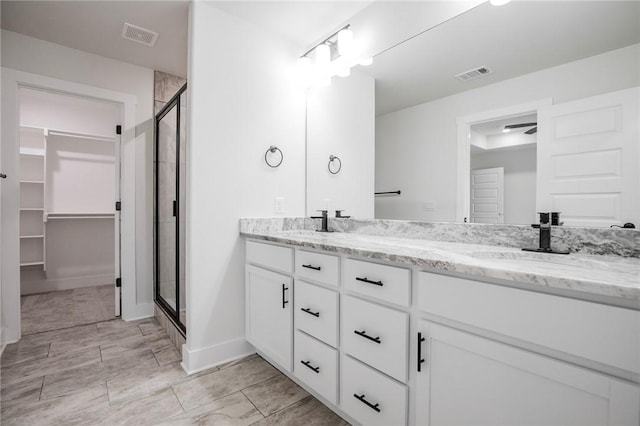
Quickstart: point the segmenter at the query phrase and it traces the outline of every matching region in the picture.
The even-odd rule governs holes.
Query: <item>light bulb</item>
[[[503,128],[502,132],[504,133],[508,133],[512,130],[509,128]]]
[[[353,32],[348,29],[344,29],[339,32],[337,37],[338,47],[338,52],[340,56],[347,57],[353,54]]]
[[[359,64],[363,66],[368,66],[372,64],[373,62],[373,57],[369,57],[360,60]]]
[[[510,2],[512,0],[490,0],[490,4],[494,6],[501,6]]]

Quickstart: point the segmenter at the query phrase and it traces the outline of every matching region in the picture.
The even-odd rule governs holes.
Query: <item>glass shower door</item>
[[[182,331],[186,330],[186,317],[184,268],[185,264],[184,250],[185,186],[186,152],[185,121],[186,103],[180,99],[184,96],[186,86],[156,115],[155,178],[155,300]]]

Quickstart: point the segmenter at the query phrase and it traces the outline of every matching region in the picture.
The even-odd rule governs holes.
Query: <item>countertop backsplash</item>
[[[538,247],[539,231],[528,225],[522,225],[428,222],[368,219],[341,219],[329,218],[329,228],[339,232],[367,235],[414,239],[518,248]],[[633,229],[573,227],[552,227],[551,236],[551,244],[553,248],[582,254],[616,256],[640,258],[640,230]],[[314,230],[320,227],[320,220],[301,217],[292,218],[241,218],[240,223],[240,232],[246,234],[266,232],[305,230]]]

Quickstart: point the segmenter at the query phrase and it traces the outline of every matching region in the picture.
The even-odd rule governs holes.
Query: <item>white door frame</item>
[[[126,320],[139,316],[136,311],[135,208],[135,160],[136,119],[135,112],[137,97],[133,95],[53,78],[3,67],[1,71],[2,145],[2,155],[0,167],[8,176],[3,182],[1,207],[2,231],[0,243],[3,248],[0,283],[2,310],[2,345],[18,341],[21,336],[20,311],[19,221],[19,180],[17,174],[19,158],[19,87],[27,87],[118,103],[122,104],[121,167],[121,199],[123,207],[121,214],[121,238],[122,318]]]
[[[515,116],[523,115],[527,113],[538,113],[540,108],[553,104],[553,98],[542,99],[522,104],[509,106],[502,108],[481,112],[466,116],[456,118],[457,128],[457,177],[456,222],[462,222],[470,217],[470,132],[471,126],[484,122]]]

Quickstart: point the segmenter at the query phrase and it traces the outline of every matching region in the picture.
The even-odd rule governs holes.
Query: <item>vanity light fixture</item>
[[[490,0],[491,5],[496,6],[501,6],[506,4],[510,2],[512,0]]]
[[[358,54],[354,40],[353,32],[350,29],[350,25],[346,25],[307,51],[298,60],[298,74],[302,87],[309,88],[315,86],[329,86],[332,76],[346,77],[350,75],[350,71],[353,66],[360,65],[368,66],[372,64],[374,58],[361,58]],[[310,57],[313,52],[315,59],[313,62]]]

